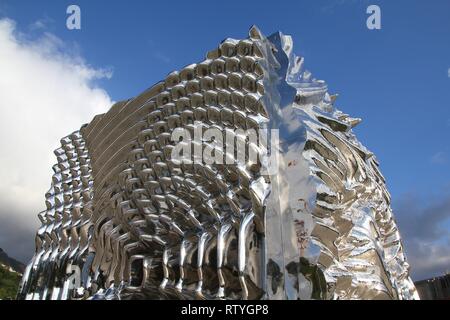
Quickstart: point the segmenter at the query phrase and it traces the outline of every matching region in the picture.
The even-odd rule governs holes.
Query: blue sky
[[[391,192],[401,229],[405,235],[408,255],[415,259],[436,259],[436,256],[422,257],[432,247],[442,256],[440,249],[450,246],[449,227],[450,177],[450,1],[367,1],[363,0],[307,1],[160,1],[156,2],[144,1],[28,1],[0,1],[0,17],[14,20],[24,37],[31,39],[50,33],[63,41],[67,53],[82,57],[89,66],[111,70],[112,76],[95,81],[115,101],[132,97],[166,76],[171,71],[203,59],[205,52],[215,47],[226,37],[245,38],[250,25],[255,24],[267,35],[278,30],[293,36],[296,53],[305,57],[307,67],[315,77],[327,81],[331,93],[339,93],[338,108],[354,116],[363,118],[363,122],[355,130],[358,137],[377,156]],[[82,30],[68,30],[65,25],[67,5],[74,3],[81,7]],[[366,9],[372,3],[381,7],[382,30],[368,30],[366,26]],[[450,249],[448,259],[435,266],[424,267],[415,273],[416,278],[437,275],[450,268]],[[433,214],[437,215],[436,221],[427,225],[434,237],[417,237],[418,221],[426,220]]]

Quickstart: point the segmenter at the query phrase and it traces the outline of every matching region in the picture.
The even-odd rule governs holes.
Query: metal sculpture
[[[61,140],[50,191],[46,195],[47,210],[38,215],[43,224],[36,235],[36,252],[24,275],[19,295],[23,299],[409,299],[418,298],[403,251],[400,236],[390,208],[390,198],[375,157],[358,142],[351,129],[361,121],[338,111],[333,105],[335,97],[328,94],[326,84],[313,78],[303,67],[303,60],[292,53],[292,38],[278,33],[265,38],[256,27],[252,27],[246,40],[227,39],[203,61],[169,74],[167,78],[133,99],[117,103],[107,113],[97,116],[80,130]],[[221,149],[213,139],[202,137],[196,141],[174,141],[173,135],[179,128],[192,133],[212,128],[218,130],[258,155],[256,162],[240,156],[238,148]],[[201,160],[181,161],[173,159],[174,149],[181,144],[187,149],[208,150],[213,157],[235,159],[232,163],[207,163]],[[235,130],[250,130],[279,137],[275,140],[259,138],[254,141]],[[270,149],[261,146],[262,140]]]

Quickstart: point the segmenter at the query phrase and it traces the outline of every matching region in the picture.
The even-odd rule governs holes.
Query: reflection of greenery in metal
[[[310,264],[306,258],[302,257],[300,259],[300,263],[295,263],[293,262],[287,265],[286,268],[289,274],[293,275],[297,275],[300,273],[310,282],[312,286],[311,299],[322,300],[327,299],[327,284],[323,273],[317,265]]]
[[[283,275],[281,272],[279,265],[276,263],[271,259],[269,259],[269,261],[267,265],[267,273],[270,278],[271,276],[271,285],[273,293],[276,294],[277,292],[277,288],[279,287],[283,280]]]
[[[327,286],[325,278],[323,273],[317,265],[310,264],[308,260],[301,256],[300,261],[300,273],[307,279],[311,282],[312,286],[312,291],[311,298],[314,299],[322,299],[320,300],[326,299]]]

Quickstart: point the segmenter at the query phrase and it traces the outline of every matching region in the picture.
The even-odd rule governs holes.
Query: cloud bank
[[[111,77],[111,71],[93,68],[87,64],[81,56],[71,54],[66,43],[52,34],[44,32],[37,38],[31,39],[17,30],[15,22],[8,19],[0,19],[0,147],[2,151],[0,167],[0,246],[10,255],[25,262],[32,256],[34,249],[34,234],[39,224],[37,214],[39,210],[44,210],[44,194],[49,189],[51,178],[51,167],[56,162],[52,151],[57,148],[61,138],[80,128],[82,124],[90,121],[94,115],[104,112],[113,104],[107,93],[95,85],[96,80]]]
[[[438,198],[428,199],[412,194],[403,196],[400,200],[394,207],[394,211],[406,249],[407,257],[412,269],[412,276],[415,281],[442,275],[450,270],[450,233],[449,229],[450,221],[450,191],[445,196]]]

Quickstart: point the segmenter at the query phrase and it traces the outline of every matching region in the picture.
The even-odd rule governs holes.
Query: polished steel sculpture
[[[252,27],[246,40],[226,39],[201,62],[169,74],[167,78],[133,99],[117,103],[107,113],[97,116],[80,130],[61,140],[50,191],[46,195],[47,210],[39,214],[42,224],[36,236],[36,252],[24,275],[19,294],[21,299],[413,299],[419,297],[410,277],[399,234],[390,206],[390,198],[374,155],[358,142],[351,129],[361,121],[337,110],[333,105],[335,97],[328,94],[326,84],[313,78],[303,67],[303,60],[292,53],[292,38],[278,33],[265,38],[256,27]],[[204,150],[209,147],[217,156],[236,158],[235,149],[225,151],[203,137],[197,142],[173,140],[173,133],[180,128],[191,132],[213,128],[241,141],[247,150],[256,150],[258,161],[250,161],[245,157],[232,164],[179,161],[172,158],[177,144]],[[236,132],[237,129],[263,131],[279,137],[270,143],[270,150]]]

